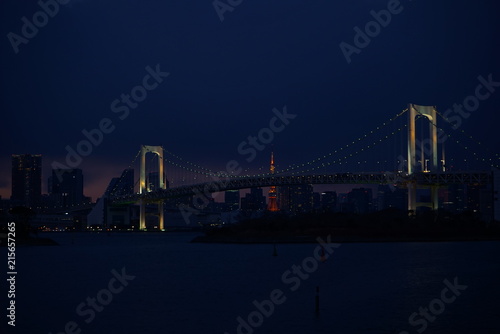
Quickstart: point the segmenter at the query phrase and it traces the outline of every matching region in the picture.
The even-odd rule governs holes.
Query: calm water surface
[[[289,334],[322,333],[416,333],[420,330],[426,333],[500,333],[500,291],[498,284],[500,277],[500,242],[376,243],[341,244],[329,259],[315,270],[313,261],[306,261],[311,267],[309,276],[286,272],[313,255],[315,244],[277,244],[277,256],[273,256],[273,245],[237,245],[188,243],[196,234],[175,233],[167,234],[99,234],[57,233],[45,235],[59,242],[61,246],[47,247],[17,247],[17,324],[15,333],[66,333],[65,326],[72,321],[78,326],[73,333],[285,333]],[[458,284],[468,286],[450,303],[439,302],[445,279],[453,282],[456,276]],[[282,292],[279,305],[274,305],[269,316],[260,317],[253,302],[267,300],[276,288]],[[107,293],[113,269],[120,273],[123,267],[130,278],[123,289],[113,280],[116,293]],[[428,308],[431,302],[438,313],[428,321],[419,315],[413,319],[419,323],[412,326],[408,318],[420,308]],[[87,305],[87,297],[94,298],[100,293],[101,300],[109,303],[97,312]],[[320,286],[320,316],[315,315],[315,287]],[[238,316],[258,326],[238,329]],[[5,279],[2,284],[2,296],[6,290]],[[83,302],[80,314],[76,309]]]

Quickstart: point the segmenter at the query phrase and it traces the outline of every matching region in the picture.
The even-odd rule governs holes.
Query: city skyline
[[[494,128],[500,103],[497,87],[500,77],[496,36],[499,24],[494,15],[497,3],[489,2],[472,5],[465,1],[430,5],[423,1],[401,2],[387,24],[379,24],[380,31],[359,47],[362,37],[355,35],[361,30],[387,9],[388,1],[304,5],[299,0],[285,4],[243,4],[221,22],[210,4],[131,4],[116,9],[114,3],[96,4],[89,1],[78,1],[60,7],[57,15],[26,44],[20,44],[17,54],[6,37],[0,48],[3,55],[1,86],[4,98],[0,103],[4,127],[0,139],[7,144],[0,147],[0,196],[10,197],[10,155],[19,153],[42,154],[44,174],[56,163],[67,166],[68,149],[75,151],[82,140],[94,139],[89,154],[70,167],[81,168],[85,174],[86,195],[95,199],[103,193],[110,179],[126,169],[141,144],[158,145],[192,162],[214,170],[223,170],[228,161],[235,160],[251,171],[266,168],[271,144],[279,155],[277,168],[312,160],[362,136],[412,103],[437,106],[439,112],[459,119],[454,125],[486,146],[485,155],[496,153],[500,143]],[[249,162],[249,138],[270,125],[277,112],[283,114],[285,107],[288,115],[295,115],[281,131],[273,133],[273,140]],[[37,5],[3,2],[1,11],[8,14],[0,26],[5,37],[10,32],[21,33],[23,16],[30,18],[41,8]],[[454,107],[471,101],[478,85],[484,83],[479,104],[472,112]],[[173,14],[180,11],[191,15],[204,29]],[[346,59],[345,44],[357,45],[359,50]],[[118,26],[123,36],[130,36],[128,44],[116,37]],[[460,156],[461,152],[449,145],[450,155]],[[91,17],[94,25],[84,24]],[[395,156],[406,152],[398,148]],[[43,174],[44,190],[47,175]]]
[[[439,174],[440,169],[446,169],[444,155],[439,166],[436,156],[433,163],[418,165],[418,154],[414,155],[414,162],[408,165],[408,173],[399,174],[383,172],[339,173],[319,175],[293,175],[275,175],[274,151],[270,156],[270,167],[267,173],[250,177],[239,178],[241,171],[234,163],[228,164],[236,173],[236,178],[220,180],[210,173],[212,180],[194,184],[178,185],[170,189],[164,166],[164,148],[156,146],[143,146],[136,158],[140,157],[140,180],[134,181],[135,168],[124,169],[119,177],[113,177],[109,182],[104,194],[92,204],[91,198],[84,195],[84,177],[82,169],[53,169],[48,181],[47,194],[42,195],[41,184],[42,174],[41,155],[12,155],[12,195],[10,199],[2,201],[3,212],[6,208],[25,207],[39,214],[38,219],[48,225],[73,223],[73,228],[81,228],[84,223],[93,228],[100,225],[115,229],[133,226],[138,219],[140,231],[150,228],[165,230],[164,219],[166,212],[179,212],[187,225],[193,223],[189,217],[193,214],[209,217],[220,214],[219,222],[210,221],[211,226],[232,222],[236,217],[256,217],[266,212],[293,215],[326,213],[331,214],[337,212],[364,216],[374,212],[382,212],[388,208],[400,212],[423,214],[429,210],[441,210],[450,214],[472,215],[488,223],[498,218],[498,200],[496,196],[498,184],[498,172],[479,172],[465,171]],[[146,162],[148,153],[154,153],[151,163],[159,169],[148,171]],[[342,193],[335,188],[340,184],[348,185],[349,191]],[[158,222],[151,220],[151,210],[157,210]],[[421,106],[411,105],[412,109],[423,110]],[[50,217],[50,212],[59,214]],[[42,230],[49,227],[41,224]],[[410,114],[410,120],[416,116]]]
[[[76,176],[82,179],[78,183],[82,191],[80,195],[71,194],[79,200],[72,199],[72,203],[90,197],[93,202],[95,202],[109,191],[112,191],[115,186],[124,178],[127,179],[126,184],[135,184],[134,188],[138,188],[137,181],[132,179],[128,180],[129,176],[134,177],[135,172],[135,168],[125,169],[109,180],[105,180],[106,184],[102,193],[98,190],[97,196],[89,196],[90,192],[87,191],[85,185],[85,171],[79,168],[63,170],[57,170],[53,169],[45,170],[42,166],[40,169],[40,195],[51,195],[61,192],[53,190],[53,184],[64,184],[68,178],[72,176],[76,172],[80,173]],[[317,192],[330,191],[335,187],[334,191],[347,192],[358,186],[354,184],[350,185],[314,185]],[[37,156],[43,163],[43,157],[40,153],[32,155],[26,153],[22,155],[12,154],[12,164],[17,156]],[[218,196],[213,196],[217,202],[224,202],[224,192],[220,192]],[[0,198],[7,200],[12,198],[10,189],[6,196],[0,196]],[[154,178],[157,172],[149,172],[147,178]],[[243,195],[250,192],[250,189],[243,189],[239,192]],[[153,190],[157,181],[149,180]],[[369,187],[376,188],[376,185],[364,185]],[[264,193],[266,200],[268,200],[269,195]],[[138,189],[134,189],[130,193],[138,192]],[[14,176],[11,175],[11,181]],[[167,186],[168,184],[168,175],[167,177]],[[60,181],[56,180],[60,177]],[[47,178],[43,176],[48,175]]]
[[[358,0],[314,1],[216,0],[194,1],[170,0],[0,0],[0,248],[4,248],[3,332],[33,333],[292,333],[479,333],[500,332],[496,311],[500,293],[496,287],[500,233],[500,74],[500,2],[493,0]]]

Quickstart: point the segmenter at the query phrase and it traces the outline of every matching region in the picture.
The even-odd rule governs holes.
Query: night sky
[[[401,1],[390,22],[347,62],[339,46],[342,41],[354,45],[355,27],[362,29],[375,18],[369,12],[387,9],[394,1],[245,0],[224,13],[221,20],[211,0],[135,0],[105,1],[73,0],[59,9],[27,44],[19,44],[17,54],[9,40],[9,32],[22,36],[23,16],[33,23],[33,15],[42,9],[35,1],[2,0],[0,4],[1,99],[0,194],[4,199],[10,196],[11,154],[43,154],[44,186],[54,160],[64,163],[68,144],[73,148],[84,138],[82,130],[93,130],[107,117],[113,128],[81,163],[85,178],[85,193],[95,200],[104,190],[110,178],[119,175],[135,156],[141,144],[162,145],[170,151],[198,164],[221,170],[229,160],[236,159],[247,169],[268,165],[270,149],[276,152],[278,167],[313,159],[353,140],[406,108],[407,104],[434,105],[442,112],[475,93],[479,75],[500,83],[499,42],[500,14],[498,1],[430,0]],[[500,141],[496,124],[500,117],[500,90],[499,86],[461,125],[461,129],[481,141],[492,154],[498,152]],[[250,164],[238,152],[238,144],[268,125],[275,108],[281,111],[285,105],[289,114],[297,115]],[[148,67],[170,73],[156,86],[152,78],[148,83],[156,87],[147,92],[147,97],[128,113],[112,111],[111,103],[144,82]]]

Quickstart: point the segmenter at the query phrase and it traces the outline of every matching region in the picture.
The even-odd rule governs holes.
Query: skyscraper
[[[263,189],[261,188],[251,188],[250,193],[247,193],[244,198],[243,196],[241,199],[241,210],[244,211],[257,211],[263,209],[265,209],[266,201],[265,197],[263,194]]]
[[[355,213],[360,214],[366,214],[372,211],[373,203],[372,205],[373,200],[372,189],[370,188],[354,188],[347,194],[348,201],[353,207]]]
[[[240,195],[239,190],[227,190],[229,191],[225,191],[224,195],[225,199],[224,198],[225,205],[227,210],[230,211],[238,210],[240,201]]]
[[[392,187],[388,185],[379,185],[377,189],[377,201],[372,202],[377,204],[376,207],[377,211],[379,211],[391,208],[395,208],[404,211],[406,211],[408,207],[408,201],[407,203],[408,196],[408,192],[407,188]]]
[[[336,211],[337,203],[337,193],[334,191],[326,191],[321,194],[321,205],[324,210],[331,211]]]
[[[49,181],[49,192],[57,206],[68,207],[80,204],[84,201],[83,188],[83,174],[81,169],[59,169],[57,170],[52,170],[52,176]]]
[[[26,154],[18,155],[12,154],[12,187],[11,200],[16,203],[13,205],[21,205],[33,208],[40,204],[41,198],[41,182],[42,166],[41,162],[42,158],[40,154],[36,155]]]
[[[280,186],[278,193],[278,200],[280,209],[293,213],[310,212],[313,208],[313,186],[309,184],[305,184],[303,185],[298,185]]]
[[[121,177],[120,176],[121,181],[119,184],[120,190],[121,188],[120,194],[127,195],[133,195],[134,193],[134,187],[135,183],[134,178],[134,169],[132,168],[128,168],[123,171]]]
[[[117,196],[130,195],[134,194],[134,169],[124,169],[120,177],[116,177],[111,180],[105,192],[105,196]]]

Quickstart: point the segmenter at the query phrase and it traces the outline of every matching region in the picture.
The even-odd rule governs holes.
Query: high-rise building
[[[500,189],[500,173],[498,169],[494,169],[493,172],[494,181],[493,182],[493,217],[495,221],[500,221],[500,197],[499,193]]]
[[[443,203],[443,208],[453,213],[459,213],[463,211],[467,208],[468,204],[467,193],[467,186],[464,184],[450,184],[445,191],[445,196],[446,200]],[[476,205],[479,206],[479,191],[477,191],[475,197]],[[471,205],[473,201],[475,200],[471,199]]]
[[[321,207],[326,211],[336,211],[337,203],[337,193],[334,191],[326,191],[322,193],[321,194]]]
[[[376,210],[380,211],[391,208],[395,208],[404,211],[408,209],[407,198],[408,197],[406,188],[392,187],[388,185],[379,185],[377,191],[377,205]]]
[[[130,168],[124,170],[121,175],[120,180],[119,187],[121,196],[122,195],[133,195],[134,193],[134,187],[135,183],[134,178],[134,169]]]
[[[494,220],[494,192],[492,187],[488,187],[480,190],[480,218],[482,221],[490,223]]]
[[[313,208],[314,210],[318,210],[322,208],[321,199],[321,193],[317,192],[313,192]]]
[[[105,197],[110,196],[116,193],[118,183],[120,178],[119,177],[115,177],[111,179],[105,191]]]
[[[106,190],[105,194],[106,196],[115,195],[121,196],[128,195],[134,195],[134,169],[125,169],[122,173],[120,177],[116,177],[111,180]]]
[[[52,175],[49,179],[49,193],[57,206],[68,207],[80,204],[84,201],[83,188],[83,174],[81,169],[59,169],[57,170],[52,170]]]
[[[240,195],[239,190],[228,190],[230,191],[225,191],[224,195],[224,199],[225,205],[227,211],[232,211],[237,210],[239,209]]]
[[[373,207],[373,203],[372,189],[368,188],[354,188],[348,194],[348,201],[353,207],[355,213],[360,214],[365,214],[371,212]]]
[[[33,208],[37,207],[40,203],[41,199],[41,186],[42,164],[42,155],[21,154],[23,155],[12,155],[12,188],[11,199],[14,205],[22,205]]]
[[[354,205],[349,201],[349,193],[339,193],[337,197],[337,205],[339,212],[348,213],[354,213],[355,211]]]
[[[266,206],[266,199],[264,195],[263,196],[263,192],[262,188],[251,188],[250,193],[247,193],[244,198],[243,196],[241,199],[241,210],[246,211],[256,211],[264,209]]]
[[[480,210],[481,194],[481,190],[485,188],[484,186],[476,185],[467,185],[466,201],[467,199],[466,209],[471,211],[476,212]]]
[[[313,186],[308,184],[303,185],[280,186],[278,193],[278,201],[280,209],[294,213],[305,212],[311,211],[313,207]]]

